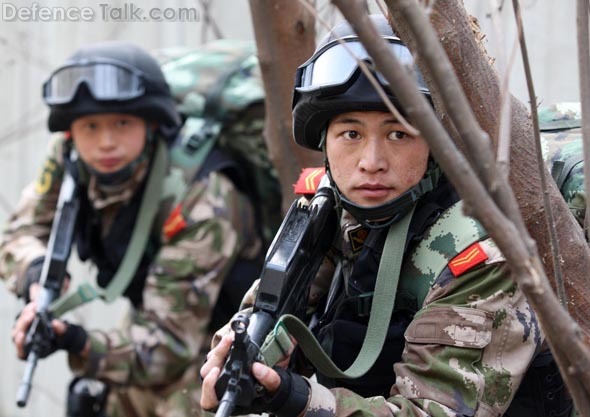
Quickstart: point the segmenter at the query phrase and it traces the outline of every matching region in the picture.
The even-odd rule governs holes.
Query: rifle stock
[[[38,360],[51,353],[55,337],[51,324],[52,315],[50,309],[50,304],[60,296],[66,271],[67,263],[70,254],[76,220],[79,208],[79,201],[77,197],[78,188],[74,178],[66,167],[58,199],[57,207],[48,243],[47,252],[42,269],[40,281],[41,289],[36,300],[36,316],[28,330],[25,341],[25,346],[28,351],[25,370],[23,377],[18,389],[16,402],[19,407],[26,406],[32,385],[32,381]]]
[[[322,186],[323,180],[316,194],[308,206],[299,205],[297,201],[293,203],[268,251],[260,277],[259,289],[252,314],[248,317],[242,314],[236,315],[231,324],[235,337],[228,359],[216,384],[216,392],[221,401],[215,417],[228,417],[236,407],[249,407],[256,398],[263,395],[263,389],[252,376],[250,370],[253,362],[260,359],[260,349],[264,341],[280,317],[288,313],[304,319],[311,283],[333,241],[338,224],[333,191],[329,186]]]

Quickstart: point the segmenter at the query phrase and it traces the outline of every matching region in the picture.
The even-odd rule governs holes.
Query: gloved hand
[[[280,367],[273,367],[274,371],[278,373],[281,379],[280,385],[277,391],[270,395],[268,393],[256,400],[253,405],[254,411],[236,409],[234,414],[238,415],[245,414],[258,414],[265,412],[273,414],[279,417],[289,417],[298,416],[303,411],[307,404],[309,395],[309,386],[303,377]]]
[[[66,326],[65,330],[62,334],[58,334],[52,321],[51,325],[51,329],[46,331],[44,335],[45,340],[41,342],[38,352],[41,358],[47,357],[58,350],[63,350],[73,354],[78,354],[85,348],[88,337],[87,333],[83,327],[71,323],[54,321]],[[24,350],[27,356],[35,340],[25,341]]]
[[[309,395],[309,388],[304,378],[299,375],[279,367],[273,367],[274,371],[279,375],[281,381],[278,389],[270,395],[267,391],[263,396],[257,398],[248,406],[235,406],[231,415],[237,416],[244,415],[260,415],[263,413],[268,413],[280,417],[289,417],[298,416],[303,410],[306,407]],[[224,402],[222,398],[219,407]],[[217,407],[211,411],[217,411]]]
[[[88,339],[88,335],[85,329],[81,326],[64,321],[67,327],[64,333],[56,336],[56,350],[63,350],[73,354],[79,354],[85,347]]]
[[[23,310],[16,319],[12,332],[12,338],[17,350],[18,358],[25,359],[34,344],[40,357],[46,357],[59,349],[68,351],[69,353],[78,354],[82,352],[86,345],[88,337],[84,327],[56,319],[52,320],[48,317],[44,317],[39,323],[35,333],[31,340],[28,340],[27,335],[28,331],[36,316],[36,306],[34,302],[30,302]]]
[[[303,377],[279,367],[270,368],[259,362],[255,362],[252,366],[252,374],[259,384],[265,388],[267,394],[254,400],[253,404],[247,407],[241,406],[233,410],[233,415],[254,414],[259,414],[263,412],[269,412],[281,417],[298,416],[306,408],[310,392],[309,386]],[[202,378],[201,407],[205,410],[217,410],[220,406],[219,402],[222,395],[216,391],[216,384],[233,342],[233,334],[224,336],[213,350],[208,353],[206,361],[201,368],[200,373]]]

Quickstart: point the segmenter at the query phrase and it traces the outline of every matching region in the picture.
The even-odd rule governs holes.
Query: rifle
[[[24,375],[18,389],[16,402],[19,407],[24,407],[27,403],[32,384],[32,379],[38,360],[45,357],[53,351],[52,347],[55,342],[55,335],[51,326],[52,314],[50,310],[50,304],[60,296],[64,278],[66,274],[66,268],[71,249],[75,225],[79,207],[79,201],[77,197],[78,186],[68,167],[69,159],[64,170],[64,175],[58,199],[56,212],[52,226],[47,249],[47,254],[44,260],[40,280],[41,289],[36,300],[36,316],[28,330],[25,340],[25,346],[28,351]]]
[[[260,359],[260,349],[266,337],[281,316],[288,313],[303,319],[306,310],[310,285],[333,241],[338,223],[333,192],[329,186],[322,186],[323,180],[309,206],[300,205],[297,201],[293,203],[267,253],[260,277],[260,284],[252,314],[248,316],[241,314],[236,315],[231,323],[235,336],[230,353],[215,387],[217,395],[221,398],[216,417],[228,417],[237,405],[243,407],[251,405],[254,399],[263,395],[263,387],[257,384],[250,371],[253,362]]]

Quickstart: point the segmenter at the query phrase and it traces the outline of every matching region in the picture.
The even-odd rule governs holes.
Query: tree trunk
[[[469,18],[462,4],[455,0],[437,0],[430,15],[431,21],[452,64],[477,120],[482,128],[496,144],[500,117],[500,83],[497,75],[490,63],[490,59],[478,43],[479,36],[474,36]],[[533,128],[529,113],[525,105],[513,97],[512,103],[510,181],[529,233],[536,240],[547,277],[553,277],[553,264],[540,179],[539,168],[536,162]],[[590,341],[590,284],[588,272],[590,268],[590,255],[582,231],[570,213],[554,182],[549,180],[548,191],[556,224],[569,313],[586,334],[586,341]],[[398,34],[415,53],[410,30],[396,10],[391,10]],[[433,98],[438,111],[450,132],[454,131],[435,91],[433,91]],[[430,75],[425,73],[425,79],[428,84]],[[555,282],[551,282],[555,291]]]
[[[293,200],[293,187],[303,167],[324,166],[321,153],[307,150],[295,144],[292,135],[292,118],[291,109],[293,85],[296,68],[312,55],[315,45],[315,19],[299,2],[290,0],[249,0],[256,41],[266,96],[266,115],[265,138],[270,154],[271,159],[277,169],[283,194],[282,212],[286,212]]]

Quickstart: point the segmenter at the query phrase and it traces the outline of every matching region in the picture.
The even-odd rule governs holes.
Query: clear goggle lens
[[[119,63],[99,62],[90,62],[92,63],[66,65],[56,70],[43,85],[43,98],[48,105],[71,103],[81,83],[85,83],[96,100],[104,101],[113,100],[128,100],[144,95],[145,88],[142,75],[132,69]]]
[[[343,43],[334,41],[300,67],[296,83],[296,90],[309,92],[322,88],[344,85],[359,67],[359,61],[372,61],[368,53],[357,37],[350,39],[342,39]],[[401,44],[399,38],[387,38],[391,51],[401,63],[413,69],[416,74],[418,86],[422,89],[426,89],[423,79],[415,67],[413,58],[409,50],[405,45]],[[384,76],[376,70],[374,73],[382,85],[390,85]]]

